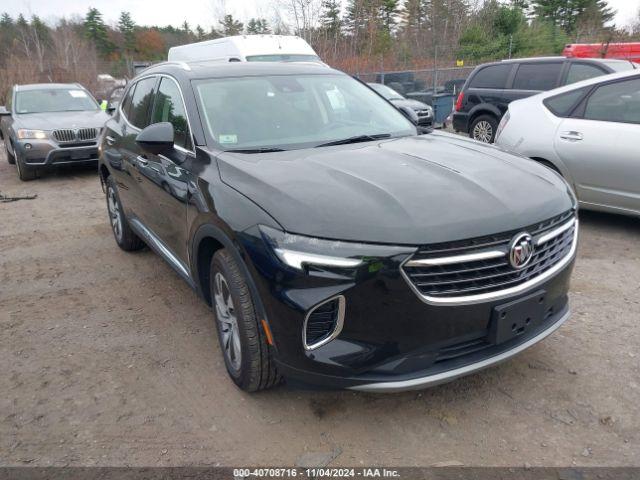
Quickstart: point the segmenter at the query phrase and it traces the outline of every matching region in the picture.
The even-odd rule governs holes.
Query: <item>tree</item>
[[[341,27],[340,10],[340,0],[324,0],[322,4],[322,10],[320,18],[320,25],[329,35],[338,35]]]
[[[257,18],[253,18],[248,21],[247,27],[247,34],[266,34],[270,33],[270,31],[266,19]]]
[[[221,28],[222,32],[225,36],[229,36],[238,35],[242,33],[244,25],[241,21],[235,20],[231,14],[228,14],[224,16],[223,20],[219,21]]]
[[[197,40],[201,41],[205,39],[206,35],[206,34],[203,28],[198,24],[195,31],[196,33]]]
[[[161,34],[156,28],[151,28],[149,29],[141,30],[136,33],[136,51],[140,54],[143,59],[150,60],[158,60],[165,58],[166,52],[165,43]]]
[[[601,28],[615,16],[615,12],[609,7],[605,0],[531,0],[531,6],[533,15],[539,20],[551,22],[554,26],[562,28],[569,35],[575,33],[576,27],[580,19],[583,15],[587,15],[593,18],[597,18]]]
[[[378,15],[384,27],[387,32],[391,32],[392,29],[396,22],[396,18],[399,12],[399,4],[398,0],[381,0],[380,4],[378,7]]]
[[[122,33],[124,40],[124,49],[127,53],[135,51],[135,30],[136,26],[134,21],[132,19],[129,12],[123,11],[120,15],[118,23],[118,30]]]
[[[84,23],[84,31],[87,38],[92,41],[100,53],[104,56],[106,56],[114,50],[114,46],[109,40],[107,28],[98,9],[90,7],[86,15]]]

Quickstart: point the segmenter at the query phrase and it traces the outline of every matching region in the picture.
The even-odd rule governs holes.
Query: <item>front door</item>
[[[147,206],[144,218],[145,226],[156,235],[178,260],[184,265],[188,265],[187,224],[188,184],[189,172],[188,168],[194,156],[193,145],[184,104],[177,82],[171,78],[161,77],[152,111],[150,123],[170,122],[174,128],[174,148],[163,154],[154,154],[147,152],[140,152],[138,160],[138,170],[143,201]]]
[[[609,83],[600,86],[593,91],[575,115],[580,118],[564,118],[558,127],[554,141],[556,151],[571,172],[579,199],[584,203],[628,210],[640,211],[640,157],[637,153],[640,134],[640,78],[635,78]]]

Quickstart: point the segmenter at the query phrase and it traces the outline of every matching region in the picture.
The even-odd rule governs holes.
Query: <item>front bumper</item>
[[[370,391],[396,391],[421,388],[452,380],[503,361],[543,339],[561,325],[569,317],[568,294],[570,276],[574,261],[574,257],[559,271],[543,282],[507,298],[498,298],[480,303],[453,305],[426,304],[411,288],[401,273],[400,265],[412,254],[402,254],[376,259],[374,263],[349,276],[320,270],[310,274],[295,274],[280,265],[256,237],[244,239],[243,243],[252,261],[249,266],[256,283],[275,342],[275,359],[279,370],[286,378],[329,388],[347,388]],[[492,316],[494,309],[514,300],[518,300],[544,290],[544,318],[520,335],[505,342],[496,344],[491,341]],[[302,333],[306,313],[316,305],[337,295],[345,296],[346,310],[342,330],[333,340],[312,350],[303,348]]]
[[[14,145],[19,157],[23,160],[26,165],[37,167],[70,164],[79,164],[96,163],[98,160],[98,145],[96,141],[85,142],[63,146],[49,139],[44,140],[28,139],[16,141]]]

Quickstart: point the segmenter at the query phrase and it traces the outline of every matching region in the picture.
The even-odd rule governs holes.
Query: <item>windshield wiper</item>
[[[226,152],[243,153],[247,153],[251,154],[256,153],[261,153],[282,152],[286,150],[279,148],[271,148],[263,147],[265,148],[241,149],[229,149],[224,151]]]
[[[391,134],[377,134],[375,135],[360,135],[351,137],[344,139],[329,142],[317,145],[315,148],[329,146],[347,144],[363,142],[376,140],[391,137]]]

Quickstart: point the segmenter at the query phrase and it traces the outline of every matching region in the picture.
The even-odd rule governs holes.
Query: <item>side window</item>
[[[500,89],[505,88],[508,76],[512,68],[512,64],[505,64],[503,65],[494,65],[485,67],[475,74],[470,83],[470,87],[477,88],[489,88]]]
[[[129,88],[125,97],[122,101],[122,111],[127,118],[129,117],[129,112],[131,104],[133,94],[135,89],[135,85],[133,85]]]
[[[586,105],[584,115],[585,119],[614,122],[635,123],[640,123],[640,78],[628,80],[605,85],[598,87],[589,98]]]
[[[557,116],[562,117],[568,116],[589,88],[587,87],[560,94],[546,99],[544,103],[551,112]]]
[[[190,150],[192,149],[191,137],[188,125],[187,117],[181,94],[179,88],[175,82],[167,77],[162,78],[156,99],[151,123],[168,122],[172,123],[175,131],[175,144],[183,148]]]
[[[127,117],[130,123],[136,127],[142,129],[146,127],[149,123],[149,117],[150,107],[152,106],[154,97],[154,88],[156,81],[156,77],[149,77],[139,81],[136,85]]]
[[[568,73],[565,82],[566,85],[574,83],[592,78],[606,74],[606,72],[599,67],[593,65],[581,63],[571,63],[569,67]]]
[[[513,82],[513,89],[540,91],[546,91],[556,87],[559,75],[562,67],[562,63],[558,62],[552,63],[525,63],[520,65]]]

